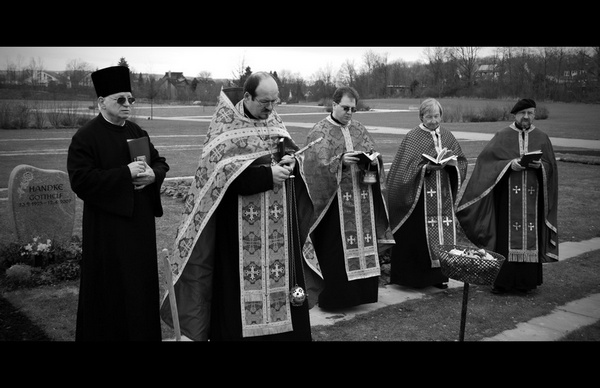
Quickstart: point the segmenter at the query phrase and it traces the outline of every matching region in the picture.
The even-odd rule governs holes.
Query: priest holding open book
[[[467,170],[467,160],[458,142],[450,131],[441,126],[443,110],[441,104],[436,100],[431,98],[423,101],[419,110],[420,124],[406,134],[398,149],[389,172],[387,182],[389,193],[390,224],[396,244],[392,249],[390,282],[408,287],[419,288],[434,286],[442,289],[447,287],[448,278],[441,273],[439,260],[432,254],[437,244],[457,244],[457,232],[454,203],[457,194],[466,176]]]
[[[516,117],[513,123],[497,132],[478,156],[473,173],[458,204],[457,217],[470,240],[478,246],[498,253],[506,257],[491,292],[498,294],[509,292],[529,293],[543,283],[542,263],[558,261],[557,213],[558,199],[558,184],[557,165],[552,145],[548,136],[533,124],[536,112],[536,102],[530,99],[520,99],[510,112]]]

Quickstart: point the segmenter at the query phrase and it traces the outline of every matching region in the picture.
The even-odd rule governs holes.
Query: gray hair
[[[440,116],[443,116],[443,109],[439,101],[433,98],[428,98],[423,101],[420,106],[419,111],[419,117],[422,119],[425,114],[429,111],[433,109],[433,107],[437,106],[439,110],[440,114]]]

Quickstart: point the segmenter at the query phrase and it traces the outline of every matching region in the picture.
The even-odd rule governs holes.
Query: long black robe
[[[151,159],[149,164],[154,171],[156,181],[141,190],[135,190],[128,165],[131,161],[127,140],[149,135],[134,122],[126,121],[124,126],[118,126],[110,123],[99,115],[74,133],[68,152],[67,165],[72,190],[84,201],[82,235],[83,249],[76,332],[76,341],[93,340],[161,340],[159,309],[160,302],[156,244],[155,217],[160,217],[163,213],[160,197],[160,187],[170,167],[150,142]]]

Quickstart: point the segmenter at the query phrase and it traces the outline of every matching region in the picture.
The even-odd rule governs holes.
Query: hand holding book
[[[422,156],[430,162],[436,165],[442,165],[442,166],[448,163],[449,162],[455,161],[457,160],[457,156],[451,154],[451,151],[446,148],[443,148],[438,154],[435,158],[429,155],[423,153]]]
[[[535,150],[537,151],[532,151],[524,154],[521,157],[519,164],[524,167],[528,167],[539,168],[540,162],[542,155],[542,151],[540,150]]]
[[[344,165],[354,164],[354,163],[363,165],[367,166],[376,164],[376,160],[380,154],[379,152],[373,152],[367,153],[360,151],[350,151],[345,153],[344,153],[341,160]]]
[[[360,152],[353,155],[358,158],[358,162],[356,163],[365,164],[375,164],[375,162],[377,158],[380,154],[379,152],[372,152],[368,153],[362,152]]]

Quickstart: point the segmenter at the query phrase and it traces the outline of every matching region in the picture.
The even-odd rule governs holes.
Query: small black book
[[[535,150],[537,151],[532,151],[527,153],[523,155],[522,156],[519,162],[520,166],[527,167],[531,162],[540,160],[542,156],[542,151],[540,150]]]
[[[368,153],[362,152],[354,156],[359,158],[359,162],[357,163],[364,164],[369,164],[377,159],[377,157],[381,154],[378,152],[374,152]]]
[[[145,157],[146,163],[150,164],[151,159],[150,158],[150,154],[149,137],[142,137],[134,139],[127,139],[131,158],[132,162],[133,161],[143,160],[139,157]]]

